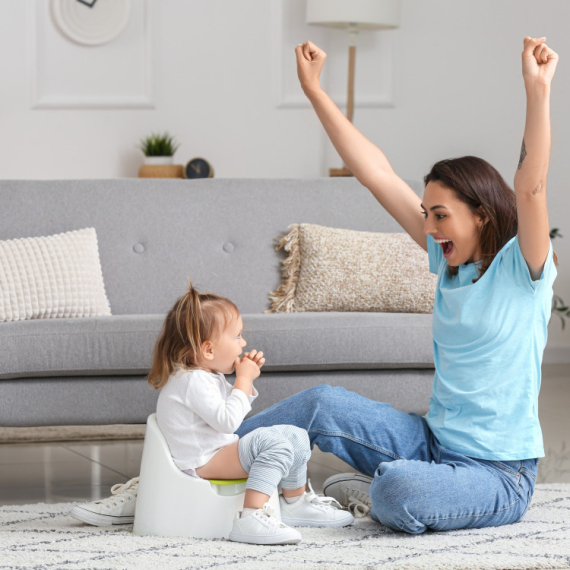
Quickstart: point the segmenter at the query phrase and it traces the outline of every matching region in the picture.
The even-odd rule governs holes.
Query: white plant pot
[[[144,165],[173,165],[173,156],[144,156]]]

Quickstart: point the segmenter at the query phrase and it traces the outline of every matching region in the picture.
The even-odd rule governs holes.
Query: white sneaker
[[[263,508],[254,510],[243,516],[239,511],[234,518],[232,530],[229,535],[229,540],[239,542],[255,544],[296,544],[300,542],[302,538],[299,532],[289,527],[274,516],[275,512],[269,504],[265,503]]]
[[[370,486],[373,478],[363,475],[355,473],[345,473],[332,476],[326,479],[323,485],[323,492],[325,496],[332,497],[336,499],[341,505],[345,507],[357,518],[367,516],[372,505],[369,492]]]
[[[315,494],[309,482],[308,483],[309,491],[305,492],[301,498],[292,503],[288,503],[282,495],[279,496],[282,521],[287,524],[293,526],[328,527],[336,528],[351,525],[354,521],[352,514],[342,509],[341,504],[334,498]]]
[[[83,522],[97,526],[104,526],[124,524],[133,524],[134,518],[139,477],[135,477],[124,484],[116,484],[111,489],[112,496],[105,499],[79,505],[75,505],[70,512],[71,516]]]

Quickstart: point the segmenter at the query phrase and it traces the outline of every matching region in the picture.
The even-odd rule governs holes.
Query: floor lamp
[[[347,113],[348,120],[352,123],[354,108],[354,87],[356,44],[357,35],[360,30],[379,29],[392,29],[399,26],[400,0],[307,0],[306,23],[347,29],[349,36],[349,63]],[[342,169],[329,169],[329,176],[353,176],[344,163]]]

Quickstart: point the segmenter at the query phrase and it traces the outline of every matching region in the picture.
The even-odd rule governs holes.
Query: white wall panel
[[[78,44],[62,34],[54,21],[49,0],[28,0],[29,23],[30,83],[31,108],[127,108],[132,107],[153,108],[151,81],[151,16],[149,12],[153,0],[132,0],[129,21],[125,29],[114,39],[103,45],[89,46]],[[86,5],[85,10],[91,10]]]

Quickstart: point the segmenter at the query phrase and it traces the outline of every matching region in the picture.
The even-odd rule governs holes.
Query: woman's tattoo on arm
[[[517,169],[520,170],[522,166],[523,161],[527,154],[525,144],[524,137],[523,140],[521,149],[521,153],[519,162],[518,167]]]

